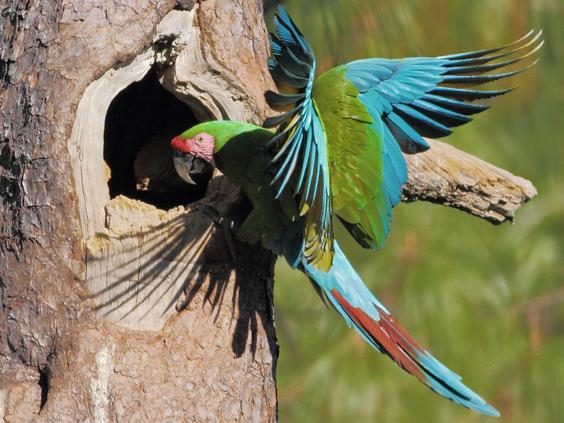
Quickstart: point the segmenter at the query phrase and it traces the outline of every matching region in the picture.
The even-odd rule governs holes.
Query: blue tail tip
[[[500,417],[501,415],[499,411],[490,405],[486,403],[481,407],[477,410],[479,411],[486,415],[493,417]]]

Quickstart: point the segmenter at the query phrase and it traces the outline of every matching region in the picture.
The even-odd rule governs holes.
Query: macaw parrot
[[[461,382],[461,378],[442,364],[415,341],[365,285],[334,238],[333,225],[335,215],[362,247],[376,249],[381,247],[389,233],[392,209],[400,200],[402,185],[407,181],[407,168],[402,152],[415,153],[428,149],[429,145],[423,137],[441,137],[451,134],[451,128],[469,122],[472,116],[489,108],[473,102],[505,94],[510,90],[478,90],[469,87],[516,75],[534,64],[516,70],[490,74],[485,73],[517,63],[531,56],[542,46],[541,33],[531,32],[518,41],[498,48],[438,57],[421,57],[396,60],[375,58],[359,60],[331,69],[315,79],[315,60],[313,51],[283,7],[279,7],[275,19],[277,34],[271,34],[272,57],[268,65],[281,93],[267,92],[266,97],[271,107],[284,113],[265,122],[265,127],[279,127],[277,132],[243,122],[217,121],[200,123],[172,140],[175,167],[179,176],[191,184],[190,174],[194,164],[201,161],[216,167],[241,188],[252,204],[252,210],[239,229],[240,238],[251,243],[261,242],[263,246],[284,257],[292,267],[304,273],[341,316],[374,348],[390,357],[404,370],[438,393],[458,404],[491,416],[499,416],[499,412]]]

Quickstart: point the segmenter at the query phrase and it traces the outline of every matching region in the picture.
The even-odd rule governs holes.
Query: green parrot
[[[252,205],[252,210],[239,230],[241,238],[250,243],[261,242],[264,247],[285,258],[292,267],[304,273],[342,317],[371,345],[436,392],[459,404],[488,415],[497,416],[499,412],[461,382],[461,378],[442,364],[416,342],[367,288],[344,254],[334,236],[333,227],[335,215],[361,246],[372,249],[380,248],[389,234],[392,209],[400,200],[402,185],[407,181],[407,167],[402,153],[416,153],[430,148],[423,136],[436,138],[449,135],[453,127],[469,122],[472,116],[489,108],[473,101],[502,95],[510,90],[477,90],[469,87],[512,76],[528,68],[492,74],[485,73],[519,62],[535,53],[542,46],[541,33],[531,32],[518,41],[499,48],[432,58],[382,59],[363,59],[331,69],[315,79],[315,58],[312,50],[283,7],[279,7],[275,22],[278,34],[271,34],[272,57],[268,64],[281,93],[267,92],[266,97],[271,107],[284,113],[265,122],[265,127],[280,127],[276,132],[243,122],[215,121],[198,124],[172,140],[176,171],[186,181],[191,183],[190,171],[196,162],[201,161],[216,167],[242,189]]]

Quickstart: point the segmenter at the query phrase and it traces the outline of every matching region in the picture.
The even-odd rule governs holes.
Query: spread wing
[[[277,198],[286,190],[291,189],[299,199],[300,215],[305,216],[304,253],[308,262],[317,268],[327,271],[332,264],[333,250],[333,229],[331,205],[330,182],[326,133],[311,95],[315,71],[315,60],[311,48],[305,40],[284,9],[280,7],[274,21],[279,35],[271,34],[271,43],[272,57],[269,62],[269,67],[281,93],[267,92],[267,101],[273,109],[286,112],[282,115],[266,120],[264,127],[280,126],[278,133],[271,141],[271,146],[275,152],[273,160],[276,170],[273,182],[278,185]]]
[[[267,93],[267,100],[273,109],[285,112],[281,116],[267,120],[265,127],[282,126],[273,141],[275,150],[274,162],[278,169],[275,181],[279,186],[279,194],[286,189],[292,189],[300,198],[301,213],[306,215],[306,251],[311,260],[324,268],[331,264],[333,247],[332,211],[334,211],[357,241],[366,248],[380,248],[389,233],[392,209],[400,200],[402,186],[407,180],[406,164],[401,152],[413,153],[430,148],[424,137],[440,138],[451,134],[452,128],[471,121],[471,116],[489,108],[473,102],[505,94],[510,90],[475,89],[474,86],[491,82],[516,75],[534,64],[516,70],[500,71],[533,55],[542,45],[541,32],[531,32],[518,41],[498,48],[431,58],[427,57],[396,60],[375,58],[355,61],[324,73],[314,83],[315,61],[312,50],[283,8],[279,7],[275,20],[279,36],[271,35],[272,58],[269,66],[281,93]]]
[[[347,71],[345,75],[359,90],[358,98],[369,110],[371,115],[381,116],[393,135],[408,153],[427,149],[428,145],[421,136],[439,138],[451,134],[450,128],[472,121],[470,116],[485,110],[488,106],[471,103],[472,101],[486,99],[505,94],[511,90],[479,90],[467,88],[510,77],[522,72],[535,64],[536,60],[528,66],[511,71],[485,74],[520,62],[536,53],[543,46],[542,33],[532,31],[518,41],[498,48],[431,58],[421,57],[396,60],[374,58],[355,61],[346,65]]]
[[[452,128],[471,121],[471,116],[485,110],[488,106],[474,103],[475,100],[487,99],[506,93],[510,90],[479,90],[471,87],[516,75],[536,63],[511,71],[488,73],[520,62],[537,52],[542,47],[541,32],[531,32],[520,40],[499,48],[432,58],[411,58],[399,60],[381,59],[365,59],[332,69],[319,77],[314,84],[313,95],[328,134],[328,148],[334,211],[359,243],[368,248],[380,248],[389,232],[392,209],[400,200],[402,186],[407,180],[406,164],[400,150],[409,153],[425,150],[430,147],[423,137],[439,138],[451,134]]]

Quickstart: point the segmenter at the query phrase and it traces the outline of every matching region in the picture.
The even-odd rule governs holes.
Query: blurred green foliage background
[[[540,195],[518,213],[515,225],[495,226],[455,210],[426,203],[402,204],[396,208],[391,238],[382,252],[374,253],[360,250],[342,230],[340,240],[365,281],[410,332],[424,345],[502,412],[501,422],[564,422],[564,121],[564,0],[290,0],[283,2],[316,51],[319,70],[362,57],[399,57],[447,54],[495,46],[517,39],[532,28],[544,28],[546,43],[537,67],[501,86],[520,86],[515,92],[492,101],[494,107],[447,139],[451,144],[533,181]],[[494,421],[444,400],[404,373],[389,360],[371,349],[331,310],[326,309],[304,278],[280,262],[277,269],[276,314],[281,353],[277,374],[279,384],[280,418],[281,422],[471,422]]]

